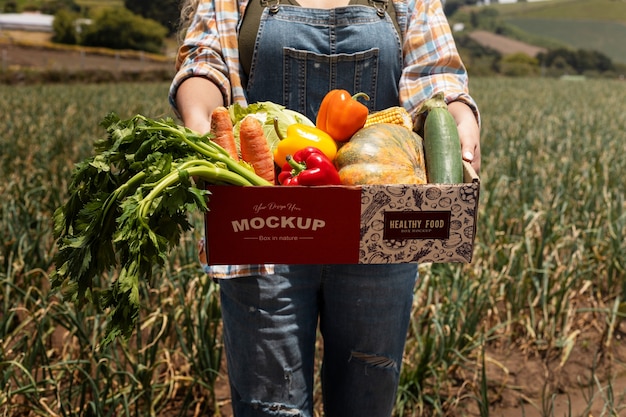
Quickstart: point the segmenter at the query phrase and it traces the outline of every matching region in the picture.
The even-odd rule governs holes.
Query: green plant
[[[125,9],[116,7],[100,9],[96,11],[91,25],[85,27],[82,35],[82,44],[89,46],[107,47],[113,49],[125,49],[140,50],[157,53],[161,52],[164,40],[167,34],[167,29],[154,20],[144,18]]]
[[[80,15],[78,13],[70,11],[66,9],[61,9],[54,15],[53,26],[53,30],[54,34],[52,38],[53,42],[68,44],[79,44],[80,42],[79,28],[77,21]]]

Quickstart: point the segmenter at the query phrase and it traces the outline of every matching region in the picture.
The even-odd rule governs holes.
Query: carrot
[[[261,123],[255,116],[248,115],[241,121],[239,134],[242,159],[253,167],[256,174],[270,182],[275,184],[275,173],[273,155],[271,151]]]
[[[233,131],[233,124],[228,110],[226,107],[220,106],[213,110],[211,117],[211,132],[214,136],[212,140],[226,150],[234,160],[240,161]]]

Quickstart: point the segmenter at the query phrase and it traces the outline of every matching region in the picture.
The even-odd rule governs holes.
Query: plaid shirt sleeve
[[[442,8],[440,0],[405,0],[395,4],[400,10],[400,15],[405,28],[403,39],[403,45],[404,67],[399,85],[400,93],[400,101],[414,117],[424,101],[439,92],[444,92],[447,102],[456,101],[462,101],[471,107],[480,124],[480,117],[477,105],[469,93],[467,73],[459,54],[448,22]]]
[[[241,15],[247,4],[247,0],[202,0],[189,27],[183,43],[179,48],[176,63],[177,72],[170,87],[169,96],[170,103],[176,110],[175,99],[177,89],[184,80],[193,76],[205,77],[215,83],[221,90],[226,105],[236,102],[244,103],[245,99],[240,76],[240,67],[237,34],[237,26]]]

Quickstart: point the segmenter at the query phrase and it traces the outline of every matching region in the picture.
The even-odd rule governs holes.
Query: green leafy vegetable
[[[100,312],[110,308],[111,314],[103,344],[109,343],[118,336],[128,337],[136,326],[139,310],[139,284],[142,279],[149,282],[154,267],[163,265],[170,250],[178,244],[182,234],[191,229],[187,214],[195,210],[207,212],[208,192],[196,184],[196,179],[207,183],[246,186],[272,185],[254,173],[247,164],[233,160],[223,148],[211,141],[208,135],[200,135],[174,123],[172,119],[155,120],[139,115],[124,121],[114,114],[108,114],[101,123],[107,132],[106,137],[94,143],[95,155],[77,164],[74,170],[67,201],[54,212],[54,231],[58,249],[54,259],[56,267],[51,276],[52,287],[60,290],[64,297],[81,307],[88,303],[95,305]],[[96,284],[103,275],[117,270],[117,276],[104,291]]]

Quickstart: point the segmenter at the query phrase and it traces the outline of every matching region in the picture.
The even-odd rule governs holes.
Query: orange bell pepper
[[[358,93],[352,96],[347,90],[335,89],[327,93],[321,103],[316,120],[316,127],[328,133],[335,141],[344,142],[350,139],[352,135],[364,126],[369,112],[368,108],[357,100],[362,97],[369,101],[369,96],[364,93]]]

